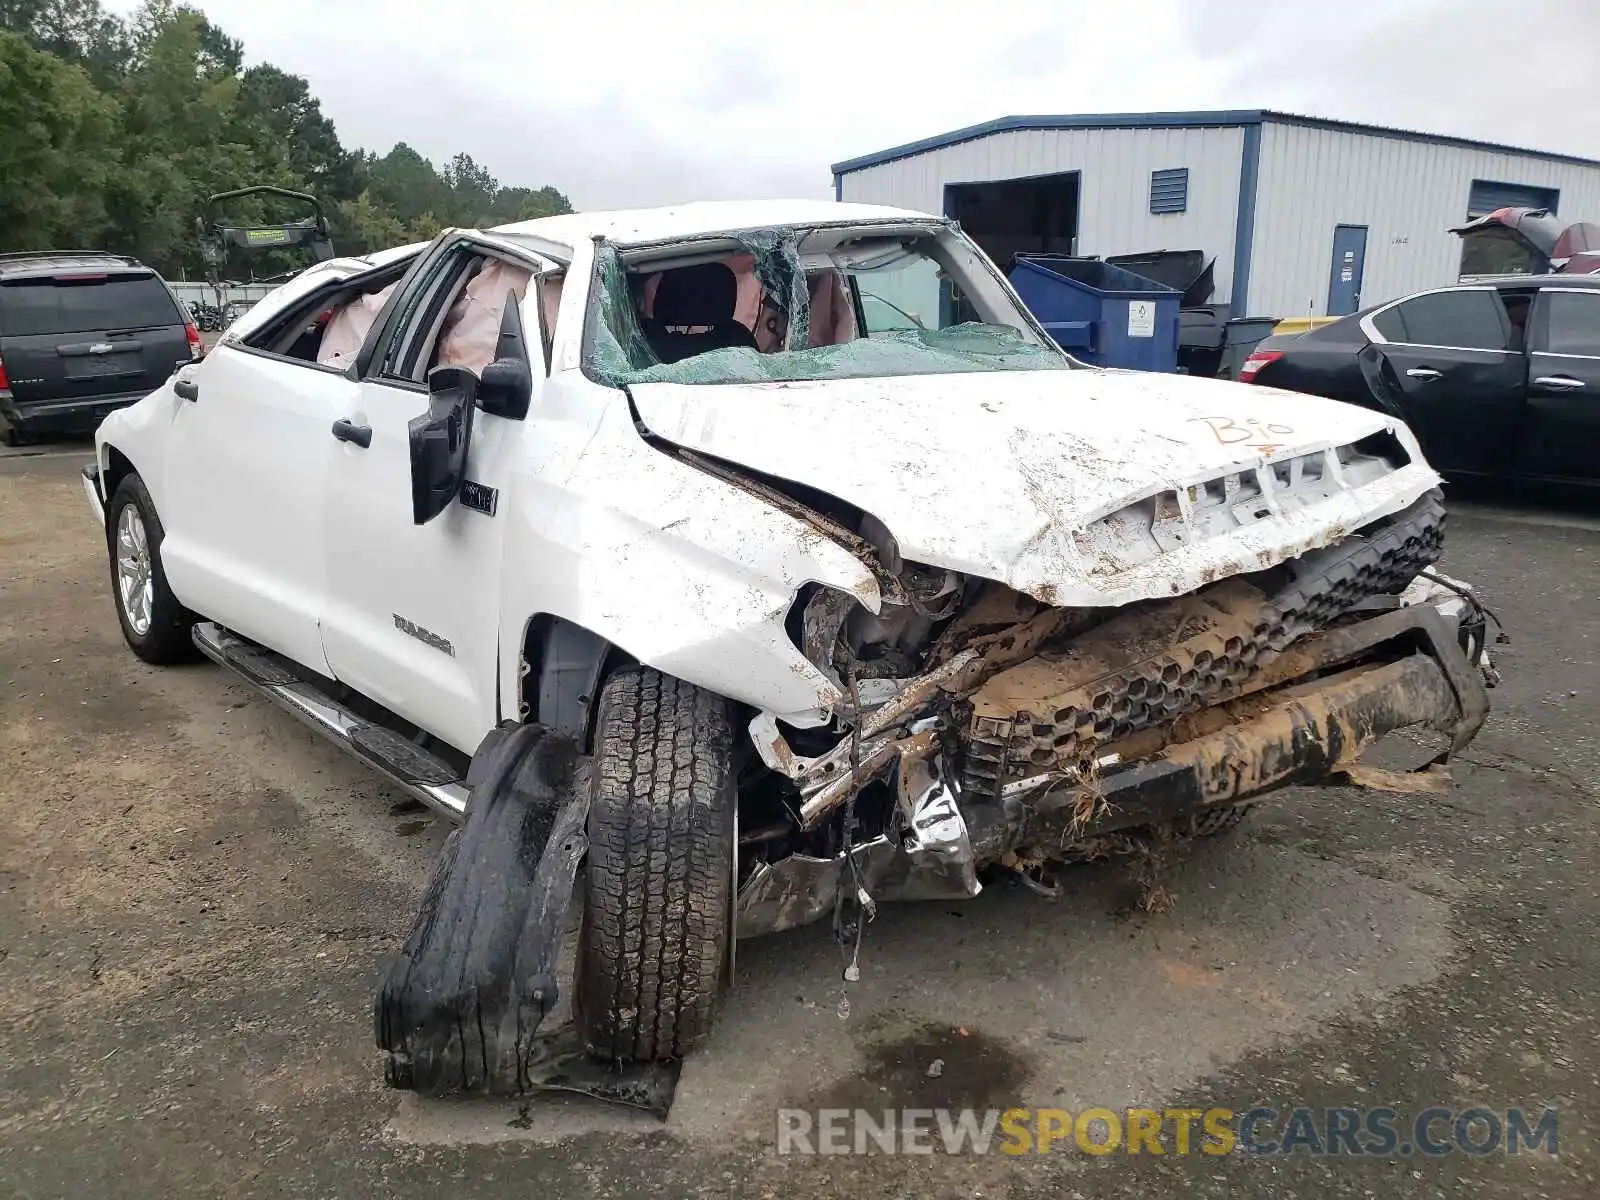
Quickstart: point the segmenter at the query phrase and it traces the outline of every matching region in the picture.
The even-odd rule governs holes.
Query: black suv
[[[165,281],[153,270],[131,258],[94,251],[53,251],[0,254],[0,416],[9,445],[37,435],[90,432],[109,411],[131,404],[162,384],[176,368],[203,355],[200,333]]]

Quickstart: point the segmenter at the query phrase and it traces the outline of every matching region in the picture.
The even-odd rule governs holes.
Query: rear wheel
[[[597,718],[585,904],[579,949],[574,1005],[578,1026],[590,1053],[612,1061],[658,1061],[684,1058],[708,1035],[730,939],[736,791],[733,764],[734,726],[732,705],[723,698],[651,669],[633,668],[614,673],[601,692]]]
[[[108,507],[107,524],[108,554],[114,601],[124,637],[131,649],[144,661],[159,665],[193,659],[196,655],[190,633],[196,617],[179,603],[167,583],[160,556],[164,530],[147,489],[138,475],[130,472],[119,484]]]

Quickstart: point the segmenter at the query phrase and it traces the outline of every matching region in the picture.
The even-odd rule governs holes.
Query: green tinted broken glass
[[[897,330],[836,345],[768,353],[742,347],[718,349],[669,364],[658,362],[642,329],[633,283],[643,277],[629,274],[613,247],[599,250],[598,310],[585,360],[586,373],[597,382],[615,387],[654,382],[690,384],[749,383],[1000,371],[1069,369],[1069,361],[1054,347],[1042,345],[1009,326],[969,323],[942,329]],[[755,233],[739,239],[745,250],[755,255],[757,272],[767,295],[789,305],[787,345],[807,345],[810,291],[792,239],[773,233]]]

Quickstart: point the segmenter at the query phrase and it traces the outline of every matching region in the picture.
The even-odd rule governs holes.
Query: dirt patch
[[[294,724],[249,702],[213,668],[149,668],[125,649],[114,615],[101,540],[75,478],[0,477],[0,529],[10,545],[0,550],[0,800],[7,814],[8,835],[0,840],[0,1056],[17,1065],[41,1058],[40,1040],[61,1041],[61,1030],[86,1025],[117,1028],[164,1013],[174,1035],[193,1036],[193,1012],[230,997],[349,969],[354,1006],[339,1022],[359,1044],[364,1039],[365,993],[377,958],[402,936],[413,897],[365,876],[358,862],[310,829],[301,796],[323,768],[300,761],[284,765],[278,739],[295,737]],[[371,804],[377,817],[395,801],[389,795]]]

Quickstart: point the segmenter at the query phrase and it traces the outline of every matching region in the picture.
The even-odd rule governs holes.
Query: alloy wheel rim
[[[122,509],[118,519],[116,537],[116,568],[119,597],[124,616],[136,636],[143,637],[151,627],[153,598],[152,566],[146,526],[137,508],[130,503]]]

